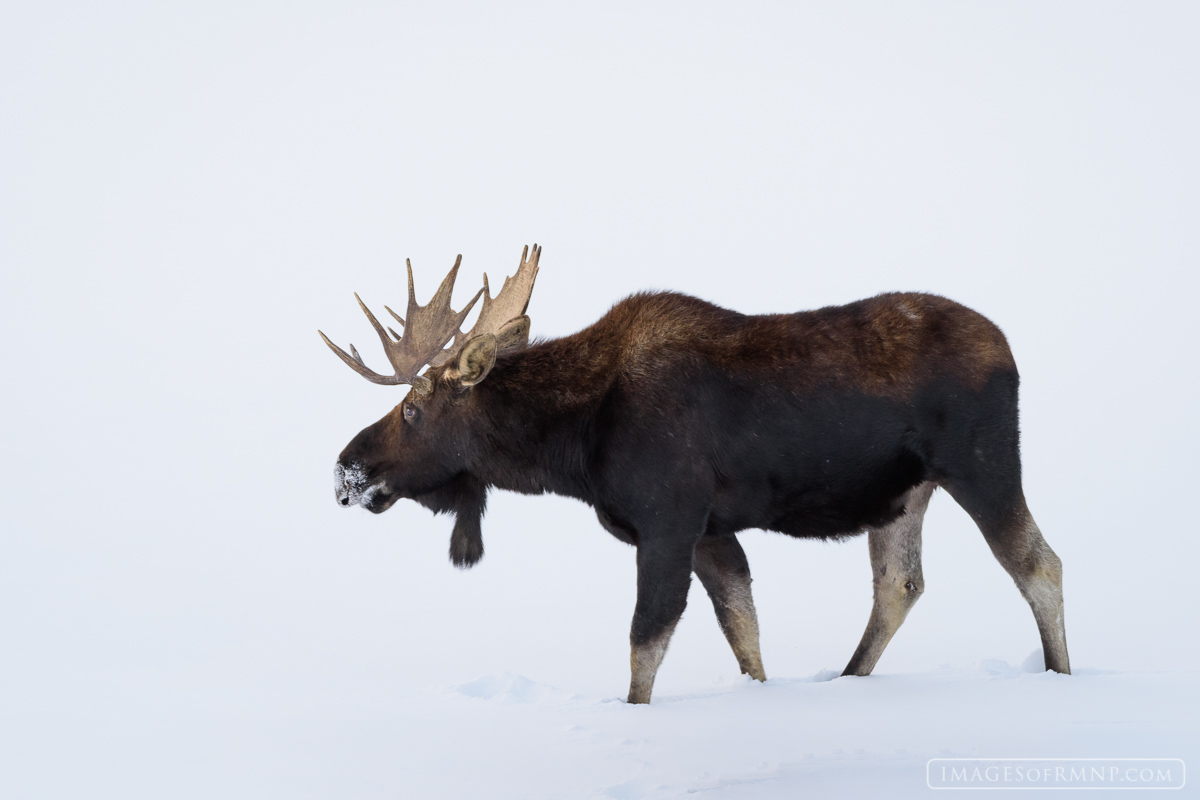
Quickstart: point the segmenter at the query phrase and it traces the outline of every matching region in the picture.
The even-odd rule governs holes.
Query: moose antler
[[[461,312],[454,312],[450,305],[451,297],[462,256],[459,255],[453,267],[444,279],[430,302],[424,306],[418,305],[415,298],[411,261],[406,260],[408,273],[408,293],[407,322],[388,307],[384,308],[406,329],[403,336],[384,328],[356,294],[356,299],[380,338],[387,356],[395,371],[391,376],[378,374],[368,368],[352,344],[350,355],[334,344],[319,330],[321,337],[334,353],[356,372],[373,383],[386,385],[411,384],[420,393],[425,394],[432,388],[428,379],[417,374],[425,366],[437,358],[446,344],[457,334],[463,321],[485,290],[480,290]]]
[[[473,327],[466,333],[458,332],[451,347],[441,352],[431,363],[436,366],[448,360],[473,338],[488,333],[496,335],[509,323],[525,315],[538,271],[538,264],[542,248],[535,243],[531,254],[529,246],[525,246],[517,271],[512,277],[506,277],[499,294],[492,299],[486,273],[483,277],[483,301],[479,315]],[[528,319],[526,324],[518,328],[515,337],[501,343],[501,351],[509,351],[525,346],[528,341]]]

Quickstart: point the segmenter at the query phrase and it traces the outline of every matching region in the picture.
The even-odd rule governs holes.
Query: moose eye
[[[417,411],[415,407],[406,405],[403,409],[403,414],[405,419],[410,422],[415,420],[417,416]]]

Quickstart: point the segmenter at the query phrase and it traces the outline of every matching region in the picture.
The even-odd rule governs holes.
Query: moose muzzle
[[[345,465],[337,463],[334,470],[335,497],[339,505],[346,507],[357,505],[361,500],[366,484],[366,477],[363,470],[357,464]]]

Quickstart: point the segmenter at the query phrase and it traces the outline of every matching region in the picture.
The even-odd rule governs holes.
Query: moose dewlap
[[[638,597],[632,622],[630,703],[648,703],[658,668],[682,612],[693,571],[706,589],[743,673],[765,680],[748,565],[735,534],[755,527],[799,537],[843,538],[867,532],[874,579],[874,605],[864,635],[843,674],[868,675],[924,589],[921,562],[921,521],[934,488],[942,487],[968,512],[1034,612],[1048,669],[1069,674],[1063,612],[1061,563],[1034,523],[1022,491],[1018,423],[1018,372],[1003,333],[982,315],[938,295],[889,293],[842,306],[788,314],[748,316],[678,293],[642,293],[623,299],[598,321],[574,335],[530,344],[527,309],[542,252],[535,244],[494,299],[487,284],[460,313],[449,306],[460,257],[426,306],[417,305],[409,263],[407,316],[388,310],[404,333],[386,327],[358,300],[380,339],[395,374],[370,371],[353,345],[348,354],[320,334],[333,351],[357,373],[379,384],[408,384],[413,388],[391,412],[359,433],[340,454],[335,471],[336,500],[380,514],[402,497],[455,516],[449,557],[464,568],[483,557],[481,522],[489,489],[568,495],[591,505],[605,530],[636,548]],[[464,334],[459,327],[480,297],[484,298],[475,325]]]

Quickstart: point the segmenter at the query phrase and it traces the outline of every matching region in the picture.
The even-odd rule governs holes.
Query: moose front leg
[[[866,676],[871,673],[890,640],[901,625],[924,589],[921,559],[921,535],[923,518],[934,488],[934,483],[925,483],[911,489],[906,500],[904,513],[891,523],[881,528],[869,530],[869,546],[873,577],[874,602],[867,628],[855,652],[842,674]]]
[[[649,703],[656,674],[666,652],[671,636],[685,608],[692,569],[692,558],[695,539],[689,537],[670,541],[650,540],[642,536],[638,543],[637,559],[638,571],[638,595],[631,630],[631,680],[628,703]]]
[[[731,536],[705,536],[696,545],[692,567],[712,600],[719,624],[735,655],[742,673],[760,681],[766,680],[760,653],[759,631],[754,603],[752,598],[750,569],[744,552],[736,538]]]

